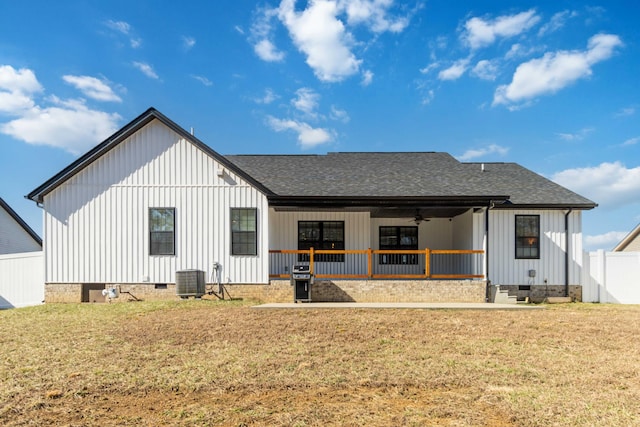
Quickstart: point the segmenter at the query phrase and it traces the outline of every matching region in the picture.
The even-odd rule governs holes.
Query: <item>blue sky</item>
[[[152,105],[222,154],[265,153],[324,153],[332,151],[445,151],[462,161],[519,163],[597,202],[600,206],[582,216],[586,249],[610,249],[640,221],[640,25],[640,3],[633,1],[584,2],[580,1],[515,2],[354,0],[210,1],[170,2],[138,0],[134,1],[3,1],[0,21],[0,195],[40,234],[41,210],[23,196]]]

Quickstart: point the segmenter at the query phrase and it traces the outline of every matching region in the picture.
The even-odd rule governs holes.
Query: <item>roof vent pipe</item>
[[[485,164],[483,163],[481,163],[481,171],[484,172],[485,170]]]

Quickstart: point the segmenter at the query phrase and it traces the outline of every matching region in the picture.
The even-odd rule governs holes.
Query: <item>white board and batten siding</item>
[[[0,206],[0,255],[5,254],[40,251],[42,251],[42,248],[26,230],[4,209]]]
[[[491,209],[489,216],[489,277],[493,284],[516,285],[544,285],[546,280],[548,285],[565,285],[565,211],[559,210],[509,210]],[[540,215],[540,259],[515,259],[515,215]],[[577,210],[569,213],[569,285],[581,285],[582,252],[581,211]],[[536,277],[529,277],[529,270],[536,270]]]
[[[343,221],[345,233],[345,250],[354,250],[379,249],[379,226],[417,226],[410,218],[371,218],[369,212],[310,212],[296,211],[288,212],[276,211],[272,209],[270,217],[270,249],[298,249],[298,221]],[[474,223],[473,215],[470,211],[450,220],[446,218],[437,218],[421,222],[418,226],[418,249],[482,249],[482,237],[483,229]],[[480,233],[473,233],[478,226]]]
[[[270,217],[269,230],[270,249],[285,250],[298,249],[298,221],[344,221],[345,245],[345,250],[359,250],[368,249],[371,244],[369,231],[370,221],[368,212],[335,212],[319,211],[315,212],[293,211],[288,212],[276,211],[272,208]]]
[[[158,121],[152,121],[57,188],[44,198],[45,227],[46,279],[47,283],[175,283],[175,271],[186,269],[203,269],[209,279],[214,261],[221,265],[220,277],[226,283],[268,283],[268,205],[266,196],[241,178],[222,166],[209,155]],[[256,208],[258,219],[258,256],[231,256],[230,208]],[[149,208],[161,208],[175,208],[175,256],[149,256]],[[224,169],[224,175],[218,176],[218,169]]]

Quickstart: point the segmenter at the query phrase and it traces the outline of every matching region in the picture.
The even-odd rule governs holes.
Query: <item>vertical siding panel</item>
[[[560,210],[491,210],[490,215],[490,277],[493,282],[499,284],[532,284],[543,285],[546,278],[549,285],[559,285],[564,284],[566,246],[564,228],[564,211]],[[515,215],[540,215],[541,238],[540,245],[540,260],[515,260]],[[569,273],[571,281],[579,279],[581,264],[581,246],[580,211],[570,214],[570,245],[569,249],[570,257]],[[536,270],[536,278],[529,278],[527,272],[531,269]]]

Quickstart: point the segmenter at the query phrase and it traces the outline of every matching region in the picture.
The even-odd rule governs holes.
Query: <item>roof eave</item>
[[[620,252],[624,250],[640,233],[640,224],[638,224],[635,228],[620,241],[612,250],[614,252]]]

